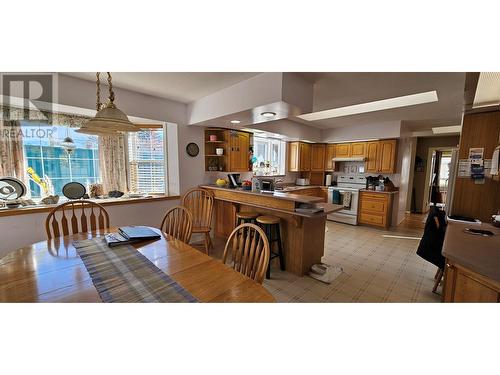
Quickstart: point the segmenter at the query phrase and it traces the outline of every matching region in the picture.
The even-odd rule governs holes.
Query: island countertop
[[[325,216],[330,213],[343,209],[342,205],[333,204],[324,202],[324,199],[320,197],[309,196],[290,193],[282,191],[275,191],[272,193],[266,193],[255,191],[244,190],[240,188],[233,188],[221,187],[214,185],[202,185],[199,187],[214,190],[215,199],[257,207],[265,208],[271,210],[283,212],[307,218]],[[302,204],[311,205],[323,209],[322,211],[314,213],[300,212],[295,210]]]
[[[285,191],[276,191],[269,193],[253,190],[244,190],[241,188],[236,188],[220,187],[214,184],[215,185],[203,185],[199,187],[218,190],[234,192],[238,192],[251,195],[270,197],[285,200],[302,203],[314,203],[321,202],[324,200],[320,197],[308,196],[303,195],[295,194]]]
[[[492,279],[497,282],[500,282],[500,228],[497,228],[490,224],[473,225],[454,222],[449,221],[442,250],[442,254],[447,258],[479,274]],[[488,230],[495,234],[489,237],[469,234],[464,232],[464,228],[473,228],[477,229]]]

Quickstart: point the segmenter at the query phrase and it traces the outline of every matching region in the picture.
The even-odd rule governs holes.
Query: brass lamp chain
[[[96,84],[97,88],[96,93],[97,100],[96,101],[96,109],[98,112],[101,108],[100,91],[100,72],[97,72],[96,75]]]
[[[112,104],[114,101],[114,93],[112,83],[112,78],[110,72],[107,72],[108,77],[109,93],[109,99]]]

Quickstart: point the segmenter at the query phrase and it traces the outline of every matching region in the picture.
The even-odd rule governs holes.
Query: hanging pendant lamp
[[[97,111],[96,116],[83,125],[77,132],[85,134],[102,135],[119,135],[119,132],[136,132],[140,130],[139,127],[135,126],[121,110],[117,108],[114,102],[115,98],[112,83],[112,78],[110,73],[108,71],[109,97],[109,101],[103,106],[100,100],[100,72],[96,73],[97,97],[96,109]]]

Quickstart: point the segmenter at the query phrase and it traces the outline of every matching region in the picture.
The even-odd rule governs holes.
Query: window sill
[[[173,196],[159,195],[161,196],[156,196],[137,198],[119,198],[97,199],[89,199],[89,200],[100,204],[104,206],[109,206],[129,204],[164,201],[165,200],[176,200],[180,199],[180,196]],[[0,208],[0,217],[9,216],[32,214],[44,212],[49,212],[58,205],[37,205],[35,206],[30,206],[14,208]]]

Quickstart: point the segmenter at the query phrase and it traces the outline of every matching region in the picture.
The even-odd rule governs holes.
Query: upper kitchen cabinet
[[[323,144],[312,144],[311,147],[311,171],[316,172],[321,172],[325,170],[325,145]]]
[[[205,171],[212,171],[241,172],[246,172],[250,170],[249,163],[249,152],[251,144],[250,133],[239,131],[232,131],[228,129],[220,128],[207,128],[205,131]]]
[[[294,172],[307,171],[311,171],[311,144],[300,142],[288,142],[288,171]]]
[[[349,143],[340,143],[335,145],[335,151],[336,157],[341,158],[346,157],[350,157],[351,155],[351,144]]]
[[[382,173],[395,173],[396,159],[396,150],[397,140],[384,140],[380,142],[380,164],[379,171]]]
[[[230,131],[230,172],[244,172],[249,171],[249,160],[250,138],[250,134],[245,132],[237,131]]]
[[[397,140],[395,138],[390,140],[367,142],[366,147],[366,155],[367,159],[365,165],[366,173],[381,173],[390,174],[395,173]]]
[[[289,142],[288,145],[288,170],[292,172],[296,172],[299,171],[299,142]]]
[[[332,159],[336,156],[335,151],[335,144],[327,144],[325,147],[325,160],[324,162],[326,171],[333,171],[334,169],[334,163]]]
[[[302,171],[310,171],[311,169],[311,144],[307,143],[303,143],[301,142],[299,146],[299,157],[300,161],[299,164],[299,170]]]
[[[365,157],[366,153],[366,142],[355,142],[357,143],[352,143],[350,147],[351,148],[351,152],[350,156],[353,157]]]

